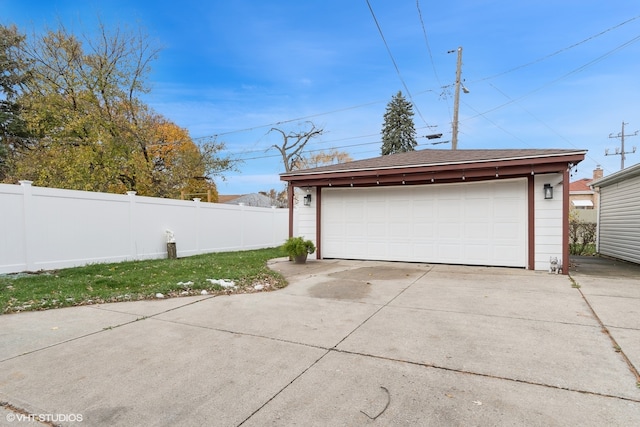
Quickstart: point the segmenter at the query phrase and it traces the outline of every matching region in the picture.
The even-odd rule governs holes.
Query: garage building
[[[584,158],[586,151],[554,149],[510,150],[420,150],[281,174],[281,179],[289,184],[290,217],[289,234],[301,235],[317,244],[317,258],[361,259],[510,267],[547,270],[551,257],[568,260],[569,171]]]
[[[597,250],[600,254],[640,264],[640,163],[593,182],[591,186],[599,190],[598,226]]]

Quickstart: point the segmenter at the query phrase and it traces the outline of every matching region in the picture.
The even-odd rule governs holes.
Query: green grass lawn
[[[161,293],[166,297],[189,295],[198,295],[205,291],[209,294],[243,293],[272,290],[287,286],[283,277],[266,266],[267,260],[284,256],[280,248],[256,250],[207,254],[171,260],[167,259],[89,265],[81,267],[42,272],[35,274],[13,274],[0,276],[0,313],[6,313],[110,302],[129,301],[156,298],[156,294]],[[234,281],[236,288],[225,288],[218,284],[213,284],[207,279]]]

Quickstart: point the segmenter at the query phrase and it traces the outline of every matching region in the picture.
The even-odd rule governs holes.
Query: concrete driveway
[[[600,277],[571,271],[572,277],[512,269],[333,260],[311,261],[302,266],[276,259],[271,266],[286,275],[291,285],[277,292],[217,297],[197,297],[89,306],[0,316],[0,425],[26,425],[46,418],[56,425],[126,426],[213,425],[220,426],[359,425],[625,426],[640,425],[640,391],[636,369],[640,364],[640,277]]]

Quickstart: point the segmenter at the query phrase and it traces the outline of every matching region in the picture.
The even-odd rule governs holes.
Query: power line
[[[565,47],[545,56],[524,64],[496,74],[469,82],[471,83],[476,83],[492,79],[518,70],[535,64],[543,61],[587,42],[625,25],[640,18],[640,14],[625,21],[580,41],[569,46]]]
[[[490,119],[486,116],[486,113],[481,113],[473,107],[467,104],[466,102],[462,101],[466,106],[476,112],[478,114],[477,115],[473,117],[481,117],[486,120],[494,126],[499,129],[503,132],[511,136],[522,143],[530,148],[532,147],[525,141],[518,136],[507,130],[501,126],[497,123]]]
[[[306,120],[325,115],[333,114],[363,107],[385,102],[381,100],[365,103],[326,112],[318,113],[306,116],[274,122],[267,124],[254,126],[225,132],[221,132],[207,136],[199,137],[193,139],[198,139],[213,138],[230,134],[246,132],[268,127],[272,127],[293,122]],[[421,93],[429,92],[429,90],[420,92]]]
[[[204,139],[217,137],[232,134],[251,131],[263,128],[276,126],[297,121],[301,121],[325,115],[333,114],[359,108],[384,102],[383,100],[380,100],[329,111],[296,118],[279,121],[267,124],[254,126],[200,137],[192,138],[194,141]],[[535,64],[585,43],[623,26],[640,18],[640,15],[638,15],[571,45],[558,50],[535,60],[493,75],[471,81],[470,83],[476,83],[492,79]],[[436,79],[441,89],[453,86],[453,84],[447,85],[442,85],[436,71],[420,7],[419,0],[416,0],[419,16],[421,22],[427,48]],[[396,63],[387,45],[388,51],[404,86],[409,96],[411,96],[400,74]],[[421,94],[429,92],[436,92],[433,88],[416,93]],[[370,10],[377,25],[377,21],[369,4]],[[379,26],[378,27],[386,46],[386,42]]]
[[[237,158],[236,161],[245,161],[263,159],[268,158],[272,158],[281,157],[281,154],[275,154],[271,155],[263,155],[251,157],[243,158]],[[363,146],[376,144],[380,145],[380,140],[376,141],[368,142],[356,144],[346,145],[339,147],[331,147],[337,149]],[[316,149],[310,150],[305,150],[305,153],[309,153],[320,152],[325,150],[325,148],[320,148]]]
[[[520,100],[559,81],[592,65],[604,59],[608,56],[640,39],[640,36],[626,42],[601,56],[546,84],[516,99],[507,97],[509,101],[494,108],[481,113],[472,108],[477,114],[465,120],[469,120],[481,116],[506,133],[511,134],[485,116],[490,113]],[[208,139],[231,134],[251,131],[263,128],[276,126],[297,121],[301,121],[325,115],[333,114],[384,102],[386,101],[379,100],[366,103],[296,118],[225,132],[221,132],[208,136],[193,138],[194,141]],[[556,51],[541,58],[497,74],[473,81],[478,82],[492,79],[537,63],[587,42],[635,20],[640,18],[639,15],[574,44]],[[397,73],[409,96],[413,100],[411,94],[402,77],[373,11],[368,0],[368,5]],[[432,66],[441,88],[443,88],[437,75],[420,8],[419,0],[416,0],[416,4]],[[262,149],[241,152],[245,154],[263,151]],[[435,92],[432,88],[418,93]],[[424,119],[420,114],[427,127],[431,127]],[[366,136],[351,137],[351,139],[361,138]],[[351,147],[347,145],[337,149]],[[246,158],[247,161],[254,158]],[[271,156],[260,156],[262,158]]]
[[[374,12],[370,4],[369,0],[365,0],[368,6],[374,21],[381,37],[388,53],[395,68],[397,74],[416,111],[427,127],[435,127],[428,124],[428,122],[424,118],[413,98],[410,92],[406,83],[401,74],[398,66],[390,49]]]
[[[430,62],[432,66],[433,72],[439,87],[443,88],[446,86],[443,86],[436,69],[435,64],[429,42],[425,25],[423,18],[419,0],[416,0],[416,5],[422,29],[425,42],[429,56]],[[445,101],[447,102],[447,107],[449,115],[451,116],[451,111],[450,106],[448,101],[448,97],[445,97]]]
[[[473,119],[481,115],[487,114],[496,111],[516,102],[557,83],[562,80],[587,68],[603,60],[618,51],[623,49],[640,40],[640,36],[637,36],[598,57],[563,75],[519,97],[497,106],[475,116],[470,117],[468,120]]]

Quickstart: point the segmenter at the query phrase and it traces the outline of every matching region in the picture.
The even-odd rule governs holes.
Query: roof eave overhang
[[[590,183],[591,188],[605,187],[636,176],[640,175],[640,164],[638,164],[625,169],[624,169],[611,175],[595,180]]]
[[[357,169],[317,172],[306,172],[282,174],[279,179],[289,182],[292,186],[342,186],[347,185],[354,186],[383,185],[412,184],[430,182],[449,182],[463,180],[481,180],[521,176],[545,173],[562,172],[566,170],[569,164],[576,164],[584,159],[586,151],[580,151],[563,154],[496,159],[462,162],[426,164],[377,168]]]

